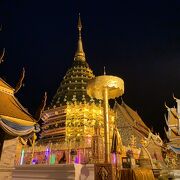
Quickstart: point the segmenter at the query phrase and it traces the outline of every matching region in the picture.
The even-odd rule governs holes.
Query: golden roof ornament
[[[141,142],[142,147],[146,147],[147,145],[148,144],[146,139],[144,137],[143,139],[142,137]]]
[[[14,93],[17,93],[23,85],[23,81],[25,76],[25,69],[23,66],[23,69],[21,73],[21,75],[17,84],[16,85]]]
[[[5,54],[5,48],[3,48],[3,51],[0,56],[0,64],[5,60],[3,59]],[[0,27],[0,31],[2,31],[2,24]]]
[[[79,12],[78,24],[77,28],[78,28],[79,35],[77,48],[74,58],[75,61],[79,60],[80,61],[85,61],[85,54],[83,50],[83,47],[81,33],[82,26],[80,14]]]
[[[171,109],[167,106],[166,101],[164,104],[168,111]]]
[[[37,110],[35,116],[35,118],[38,122],[40,120],[43,112],[46,105],[47,97],[47,92],[45,92],[40,104]]]
[[[0,56],[0,64],[5,60],[3,59],[5,54],[5,48],[3,48],[3,51],[1,55]]]
[[[106,75],[106,67],[104,65],[104,75]]]
[[[131,135],[130,140],[130,146],[133,148],[137,147],[136,146],[136,137],[133,135]]]

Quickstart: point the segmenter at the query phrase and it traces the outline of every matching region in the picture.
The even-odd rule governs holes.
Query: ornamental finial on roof
[[[24,66],[19,80],[15,88],[14,94],[15,93],[17,93],[19,91],[23,84],[23,82],[25,75],[25,69]]]
[[[78,22],[78,26],[77,26],[79,34],[78,41],[77,49],[75,55],[74,60],[77,61],[75,60],[85,61],[85,54],[83,50],[83,47],[81,33],[82,26],[80,14],[79,12]]]
[[[106,67],[104,65],[104,75],[106,75]]]
[[[3,51],[1,55],[0,56],[0,64],[5,60],[3,59],[5,54],[5,48],[3,48]]]
[[[81,32],[82,26],[80,14],[79,12],[78,25],[78,29],[81,34]],[[79,35],[81,35],[80,33]]]
[[[164,104],[167,109],[169,110],[170,108],[167,106],[166,101]]]
[[[1,55],[0,56],[0,64],[5,60],[3,59],[5,54],[5,48],[3,48],[3,51]],[[1,32],[2,30],[2,25],[1,23],[0,30]]]
[[[180,100],[180,99],[179,99],[174,96],[174,92],[173,94],[173,99],[177,101]]]

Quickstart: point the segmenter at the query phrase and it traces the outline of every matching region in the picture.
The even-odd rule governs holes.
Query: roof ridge
[[[4,80],[0,77],[0,81],[4,82],[2,83],[4,84],[9,88],[13,90],[15,89]]]
[[[135,121],[139,120],[142,124],[144,126],[147,128],[149,128],[147,126],[137,112],[134,110],[124,102],[123,103],[123,104],[127,112],[132,119],[133,120],[135,120]],[[138,117],[138,119],[137,120],[136,119],[132,117],[131,113],[129,112],[127,108],[130,108],[128,109],[134,112],[132,113],[135,113]]]

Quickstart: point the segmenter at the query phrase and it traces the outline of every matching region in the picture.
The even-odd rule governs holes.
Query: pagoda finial
[[[3,51],[1,55],[0,56],[0,64],[5,60],[3,59],[5,54],[5,48],[3,48]]]
[[[78,27],[80,38],[81,36],[81,32],[82,26],[80,14],[79,12],[78,23]]]
[[[78,43],[77,48],[74,59],[76,62],[76,60],[85,61],[85,54],[83,50],[82,40],[81,33],[82,26],[80,14],[79,12],[78,23],[78,27],[77,25],[79,35],[78,39]]]
[[[106,67],[104,65],[104,75],[106,75]]]
[[[25,75],[25,69],[23,66],[23,71],[22,72],[19,80],[15,88],[14,94],[15,93],[17,93],[19,91],[23,84],[23,82]]]
[[[5,54],[5,48],[3,48],[3,51],[1,55],[0,56],[0,64],[5,60],[3,59]],[[2,23],[0,26],[0,31],[2,31]]]

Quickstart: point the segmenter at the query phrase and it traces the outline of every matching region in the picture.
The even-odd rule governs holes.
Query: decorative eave
[[[42,117],[41,117],[43,121],[47,121],[46,120],[51,118],[55,118],[61,115],[63,110],[65,114],[67,105],[63,105],[65,106],[60,106],[58,107],[54,106],[54,108],[50,108],[45,110],[42,114]]]
[[[8,84],[1,78],[0,79],[0,91],[7,94],[12,95],[14,95],[14,88],[13,88]]]
[[[1,86],[0,87],[0,91],[7,94],[12,95],[14,95],[14,90],[12,89],[8,89]]]

